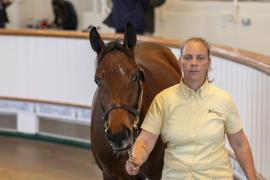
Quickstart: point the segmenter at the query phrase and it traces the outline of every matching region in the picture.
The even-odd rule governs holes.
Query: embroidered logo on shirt
[[[209,108],[208,113],[213,113],[220,117],[224,116],[223,115],[223,114],[214,110],[210,109]]]

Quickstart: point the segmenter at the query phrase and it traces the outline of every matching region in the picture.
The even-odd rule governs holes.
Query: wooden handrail
[[[270,57],[268,56],[253,52],[237,48],[229,47],[230,46],[219,45],[213,44],[212,49],[212,55],[219,57],[254,68],[270,76]],[[72,31],[48,30],[44,30],[22,29],[0,29],[0,35],[26,36],[49,37],[69,38],[88,39],[88,32]],[[141,41],[153,42],[155,43],[162,44],[169,47],[178,48],[182,42],[178,40],[159,37],[151,36],[138,36],[138,40]],[[122,39],[124,38],[121,34],[103,33],[102,36],[105,40]]]

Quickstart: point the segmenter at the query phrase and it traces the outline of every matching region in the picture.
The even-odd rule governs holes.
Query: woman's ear
[[[208,71],[211,70],[211,65],[212,61],[210,56],[209,59]]]
[[[183,79],[184,75],[184,74],[182,62],[182,58],[180,55],[178,62],[180,69],[180,74]]]
[[[179,57],[178,62],[179,67],[181,68],[182,66],[181,61],[181,57]]]

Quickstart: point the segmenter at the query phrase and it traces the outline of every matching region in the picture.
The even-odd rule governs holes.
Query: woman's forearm
[[[251,149],[247,140],[246,135],[243,139],[244,143],[243,141],[242,145],[235,148],[234,149],[235,154],[237,159],[245,174],[248,180],[256,180],[256,173],[254,165],[253,157],[252,154]]]
[[[125,165],[127,173],[131,175],[136,175],[138,172],[140,168],[140,167],[146,160],[153,149],[154,146],[158,138],[158,136],[144,130],[142,130],[135,142],[134,147],[133,145],[132,151],[129,158],[126,162],[126,165]]]
[[[146,131],[142,130],[142,131],[136,140],[136,141],[132,149],[132,156],[134,156],[137,161],[138,161],[139,165],[143,164],[146,160],[153,149],[158,137],[159,136],[150,133]]]
[[[149,151],[148,149],[150,148],[148,147],[147,146],[144,141],[139,140],[138,142],[137,140],[132,149],[132,155],[134,158],[135,156],[139,165],[140,165],[144,163],[148,157],[150,152]]]

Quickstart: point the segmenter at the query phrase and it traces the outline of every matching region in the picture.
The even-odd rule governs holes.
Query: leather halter
[[[138,101],[137,105],[137,109],[134,108],[124,104],[114,103],[109,106],[102,114],[101,118],[104,122],[105,120],[105,133],[107,132],[109,127],[108,126],[107,117],[108,115],[112,110],[120,108],[125,110],[134,115],[135,115],[135,120],[133,123],[133,128],[135,132],[134,140],[135,139],[136,139],[139,134],[138,121],[139,123],[139,116],[141,111],[143,94],[143,86],[142,81],[144,80],[144,76],[143,71],[139,65],[137,63],[137,66],[140,72],[140,79],[138,80],[140,87],[140,92]],[[138,174],[137,174],[141,179],[145,180],[149,180],[149,179],[139,168]],[[128,154],[130,158],[131,156],[130,150]]]
[[[140,112],[141,112],[142,103],[143,91],[143,86],[142,82],[143,78],[143,70],[137,65],[137,66],[140,72],[140,79],[138,80],[140,87],[140,92],[138,101],[137,105],[137,109],[136,109],[125,104],[113,103],[107,108],[105,110],[102,114],[101,118],[104,122],[105,120],[105,134],[108,130],[109,126],[107,121],[107,117],[110,112],[115,109],[119,109],[119,108],[127,111],[135,116],[135,120],[133,123],[133,128],[137,136],[139,132],[139,130],[138,125]]]

